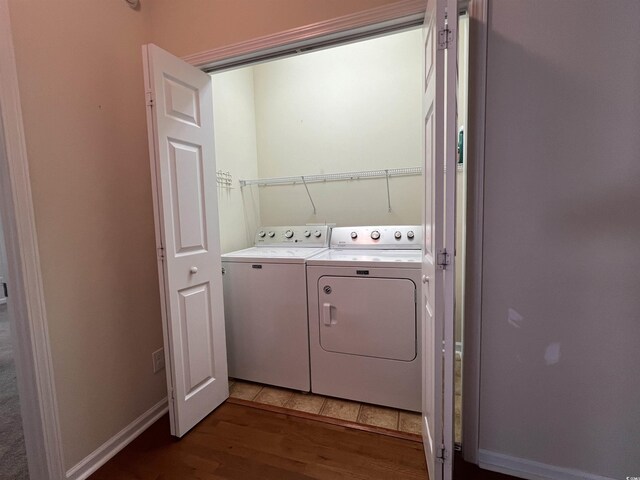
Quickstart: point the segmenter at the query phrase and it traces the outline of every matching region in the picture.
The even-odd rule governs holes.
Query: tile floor
[[[407,433],[421,435],[421,415],[417,413],[322,396],[318,395],[301,393],[290,390],[237,380],[230,379],[230,397],[241,399],[318,415]]]
[[[347,421],[420,435],[421,431],[421,416],[417,413],[383,407],[311,394],[301,393],[286,389],[237,380],[230,379],[230,393],[231,397],[328,417]],[[456,443],[461,443],[462,431],[461,413],[462,403],[462,358],[458,351],[455,358],[455,394],[454,417],[455,427],[454,438]]]

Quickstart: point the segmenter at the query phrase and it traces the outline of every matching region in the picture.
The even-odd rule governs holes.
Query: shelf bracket
[[[391,213],[392,211],[390,197],[389,177],[389,169],[385,170],[386,182],[387,193],[388,203],[388,212]]]
[[[316,207],[313,200],[309,190],[306,182],[304,176],[302,176],[300,177],[304,185],[308,196],[310,201],[313,208],[313,212],[314,216],[317,212],[316,211]]]

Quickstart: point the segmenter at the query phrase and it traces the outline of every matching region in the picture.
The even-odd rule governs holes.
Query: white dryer
[[[299,227],[265,227],[258,230],[254,247],[222,255],[224,304],[229,376],[235,378],[304,391],[310,390],[306,277],[305,263],[307,259],[328,249],[330,230],[329,226],[303,226]]]
[[[422,226],[381,226],[377,227],[341,227],[332,229],[330,249],[309,259],[307,263],[307,274],[311,371],[311,389],[315,393],[414,411],[421,410],[421,380],[420,311],[417,307],[417,300],[420,296]]]

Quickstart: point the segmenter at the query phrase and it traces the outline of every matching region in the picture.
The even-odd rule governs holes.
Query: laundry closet
[[[421,403],[419,315],[417,304],[421,260],[422,168],[421,128],[422,106],[422,30],[411,30],[245,67],[212,75],[215,137],[228,363],[230,377],[288,389],[420,412]],[[314,279],[303,261],[321,247],[327,247],[332,227],[353,227],[344,234],[369,239],[373,232],[361,233],[354,228],[369,225],[378,236],[376,248],[413,248],[412,267],[403,278],[343,278],[344,270],[317,268]],[[301,265],[281,264],[261,256],[262,248],[224,255],[255,244],[281,247],[317,247],[299,251]],[[326,282],[319,306],[315,283]],[[372,276],[387,277],[389,271],[381,268]],[[416,414],[414,432],[419,434],[419,418]],[[369,264],[357,271],[369,275]],[[339,276],[327,283],[329,271]],[[391,232],[375,226],[395,226]],[[385,235],[392,242],[384,247]],[[283,406],[277,397],[269,400]],[[341,306],[334,304],[342,295]],[[282,392],[271,391],[272,397]]]
[[[338,227],[375,225],[420,225],[424,191],[422,175],[422,70],[423,32],[418,28],[349,44],[212,74],[221,249],[223,254],[253,246],[259,228],[266,226],[330,225]],[[464,249],[464,133],[466,121],[466,91],[459,96],[459,153],[456,180],[458,193],[457,222],[457,249]],[[247,312],[225,292],[230,375],[234,371],[233,349],[244,351],[238,338],[233,339],[234,308]],[[456,313],[457,366],[458,384],[461,376],[461,335],[462,311],[460,307]],[[456,295],[462,299],[463,268],[461,261],[457,269]],[[460,385],[456,389],[457,431],[460,438]],[[466,63],[466,41],[464,24],[460,51]],[[315,292],[309,290],[309,304],[318,309]],[[257,343],[246,343],[247,352],[260,349]],[[414,410],[412,402],[390,402]],[[278,385],[299,386],[305,383],[279,381]],[[244,326],[246,337],[259,335]],[[376,403],[377,394],[360,401]],[[349,178],[330,174],[355,173]],[[466,82],[465,63],[460,82]],[[319,175],[327,175],[322,181],[312,181]],[[416,392],[419,396],[420,380],[416,379]],[[381,384],[378,389],[397,388]]]
[[[148,97],[161,293],[166,304],[165,345],[170,354],[167,376],[172,401],[171,432],[181,437],[214,407],[236,393],[238,380],[263,391],[239,399],[296,410],[291,400],[306,394],[319,396],[323,408],[302,411],[322,416],[327,404],[343,401],[357,402],[354,418],[334,412],[323,416],[410,433],[423,442],[430,465],[446,451],[433,441],[433,432],[442,432],[443,444],[452,445],[451,428],[436,423],[453,419],[453,352],[454,213],[457,169],[464,170],[464,125],[458,134],[459,166],[453,153],[458,132],[455,125],[456,57],[443,52],[448,48],[436,30],[436,19],[442,19],[441,4],[429,4],[425,28],[396,29],[328,48],[314,47],[254,63],[212,68],[210,76],[151,44],[143,49]],[[374,408],[392,410],[390,424],[380,425],[368,418]],[[288,402],[272,401],[282,393],[276,389],[288,389]]]
[[[250,246],[259,225],[304,225],[310,223],[328,223],[340,226],[366,225],[421,224],[422,184],[420,174],[390,178],[388,192],[386,177],[307,184],[313,205],[301,180],[295,185],[256,186],[250,185],[240,188],[239,180],[417,167],[422,165],[421,146],[422,33],[419,28],[408,31],[219,73],[213,75],[213,95],[217,170],[231,178],[230,186],[219,185],[220,238],[222,253]]]

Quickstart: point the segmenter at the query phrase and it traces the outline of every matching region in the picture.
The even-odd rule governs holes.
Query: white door
[[[212,88],[209,76],[150,43],[143,47],[147,101],[147,113],[152,175],[163,323],[172,434],[181,437],[228,397],[228,383],[217,204],[213,122]]]
[[[428,0],[424,26],[425,60],[423,102],[424,126],[424,173],[425,189],[423,267],[423,318],[422,333],[423,383],[422,387],[423,440],[430,480],[452,479],[453,431],[453,370],[454,348],[453,328],[454,274],[455,179],[456,105],[456,45],[457,9],[455,0]],[[445,27],[447,10],[451,12],[449,24]]]

